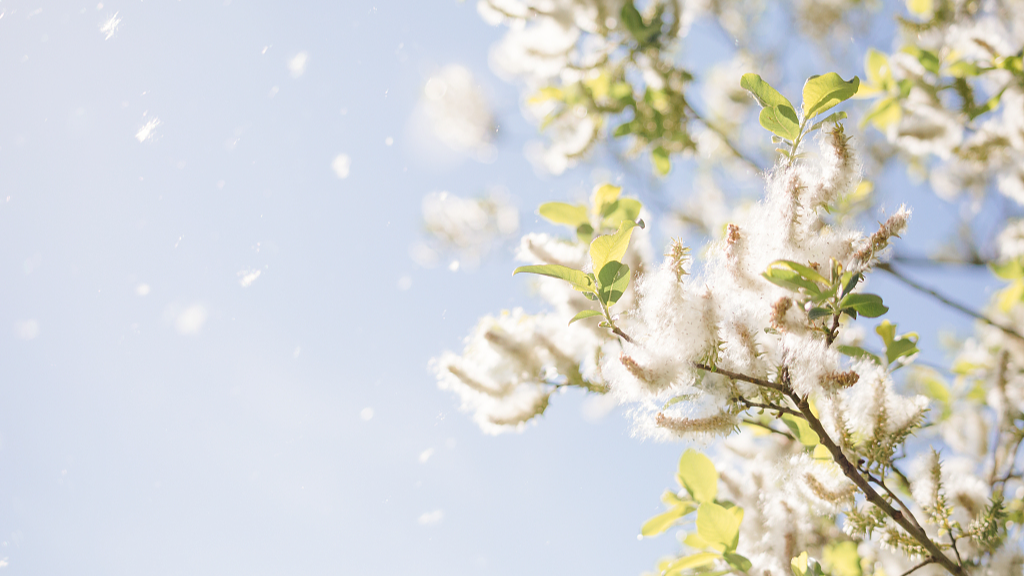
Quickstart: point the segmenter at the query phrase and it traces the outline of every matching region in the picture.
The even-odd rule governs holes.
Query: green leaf
[[[848,308],[852,309],[864,317],[873,318],[883,315],[888,311],[888,307],[884,305],[881,297],[873,294],[855,293],[848,295],[841,300],[839,306],[843,309]]]
[[[859,78],[855,76],[849,81],[844,81],[837,73],[831,72],[823,75],[810,77],[805,83],[803,90],[803,107],[804,117],[808,119],[828,110],[856,94],[860,83]]]
[[[862,576],[862,572],[860,564],[860,559],[857,549],[857,543],[852,541],[843,541],[834,543],[826,546],[823,552],[823,563],[828,571],[834,576]]]
[[[671,169],[671,164],[668,151],[663,146],[658,146],[652,151],[651,155],[652,163],[659,174],[663,176],[667,175]]]
[[[679,519],[696,509],[696,505],[692,502],[685,502],[667,511],[652,518],[645,522],[641,529],[641,534],[645,537],[655,536],[662,533],[668,529]]]
[[[574,205],[558,202],[550,202],[541,205],[538,210],[539,215],[553,223],[569,226],[570,228],[575,229],[584,224],[589,225],[589,218],[586,206],[580,205]]]
[[[829,308],[815,307],[808,312],[808,318],[813,321],[822,318],[832,316],[832,312]]]
[[[887,359],[890,364],[902,357],[910,356],[920,351],[916,345],[917,341],[916,337],[912,339],[908,338],[905,335],[895,341],[886,349]]]
[[[848,114],[844,111],[840,111],[830,115],[824,119],[815,123],[815,124],[811,126],[810,131],[816,130],[820,128],[827,123],[831,123],[835,124],[844,119],[848,118]]]
[[[776,260],[769,265],[769,268],[788,268],[799,274],[803,278],[812,282],[819,283],[826,285],[831,284],[828,280],[818,272],[812,268],[793,261],[785,260]]]
[[[786,104],[782,104],[762,109],[759,118],[760,125],[764,128],[784,139],[793,142],[799,137],[799,122],[795,110],[790,106]]]
[[[594,310],[583,310],[575,315],[568,323],[570,325],[577,321],[588,318],[596,316],[602,316],[602,313]]]
[[[592,210],[595,216],[602,215],[608,206],[617,201],[622,189],[621,187],[608,184],[605,184],[595,187],[592,197]]]
[[[859,283],[863,277],[861,273],[852,273],[848,272],[843,275],[842,279],[843,289],[841,293],[840,298],[846,297]]]
[[[745,573],[751,569],[752,563],[744,556],[731,552],[726,552],[722,555],[726,561],[731,566]]]
[[[789,414],[783,414],[781,418],[786,425],[797,439],[806,447],[814,447],[820,443],[820,438],[816,432],[812,430],[805,419],[795,417]]]
[[[593,292],[596,286],[592,278],[582,271],[576,270],[560,265],[534,265],[532,266],[522,266],[515,269],[513,275],[521,273],[529,273],[552,277],[564,280],[568,282],[577,290],[583,292]]]
[[[615,129],[613,133],[613,137],[620,137],[631,134],[633,132],[634,124],[631,120],[630,122],[626,122],[620,125]]]
[[[821,294],[821,289],[815,282],[808,279],[799,272],[794,270],[788,266],[778,264],[786,261],[778,261],[770,264],[766,271],[762,276],[769,281],[779,286],[796,292],[805,291],[813,296],[817,296]]]
[[[895,339],[896,325],[887,320],[885,320],[876,327],[875,331],[882,339],[887,348]]]
[[[623,263],[616,261],[612,261],[605,264],[598,275],[599,297],[604,304],[610,306],[616,303],[622,296],[628,286],[630,278],[629,270],[629,266]]]
[[[652,40],[660,31],[660,22],[654,22],[649,26],[645,24],[640,13],[634,5],[633,0],[628,0],[622,7],[620,14],[623,23],[632,36],[642,45],[646,44]]]
[[[947,70],[950,75],[957,78],[962,78],[978,76],[981,72],[981,70],[976,64],[966,61],[959,61],[948,66]]]
[[[921,48],[915,45],[910,45],[903,48],[902,52],[909,54],[917,58],[919,62],[926,70],[935,74],[939,74],[940,68],[940,61],[937,55],[933,52]]]
[[[689,448],[680,458],[678,469],[678,476],[680,483],[697,502],[712,502],[717,494],[718,474],[711,460],[707,456]]]
[[[867,358],[875,362],[880,365],[882,364],[881,359],[876,355],[862,348],[854,346],[844,345],[837,345],[836,350],[843,354],[855,358]]]
[[[600,272],[609,261],[621,261],[628,247],[633,228],[639,225],[635,221],[622,221],[616,233],[597,237],[591,242],[589,251],[594,272]]]
[[[630,198],[621,198],[606,207],[606,211],[602,213],[603,217],[602,226],[608,228],[617,228],[624,221],[635,221],[639,216],[643,205],[638,200]]]
[[[579,225],[576,230],[577,238],[582,242],[586,243],[590,243],[593,237],[594,229],[589,223]]]
[[[759,75],[752,73],[747,73],[742,76],[740,86],[752,94],[762,108],[769,108],[778,105],[785,105],[792,109],[796,109],[784,96],[762,79]]]
[[[726,551],[734,551],[738,543],[739,531],[741,520],[727,509],[709,501],[701,503],[698,509],[696,524],[699,535],[709,542],[723,545]]]
[[[705,566],[712,563],[715,560],[721,557],[719,554],[711,552],[701,552],[696,554],[679,559],[673,562],[666,567],[664,573],[665,576],[670,576],[678,574],[684,570]]]

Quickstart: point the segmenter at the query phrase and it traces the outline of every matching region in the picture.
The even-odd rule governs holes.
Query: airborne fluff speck
[[[148,284],[142,283],[136,287],[136,294],[139,296],[145,296],[149,294],[151,290],[151,288]]]
[[[365,407],[360,412],[360,417],[363,421],[367,421],[371,420],[374,416],[374,410],[370,407]]]
[[[204,325],[207,318],[207,310],[201,305],[194,305],[189,307],[180,313],[175,320],[175,325],[178,332],[183,335],[191,335],[198,334]]]
[[[348,177],[350,172],[350,163],[351,165],[350,157],[346,154],[342,153],[337,155],[332,162],[331,166],[336,175],[340,179],[344,179]]]
[[[260,276],[262,271],[258,269],[253,269],[251,270],[242,270],[237,273],[239,280],[240,287],[246,288],[253,284]]]
[[[14,323],[14,332],[16,337],[22,340],[34,340],[40,333],[40,327],[38,321],[32,319],[23,321]]]
[[[306,69],[308,58],[308,52],[300,52],[288,61],[288,68],[290,73],[293,78],[297,78],[303,75]]]
[[[151,139],[155,130],[162,122],[157,118],[155,117],[150,120],[137,131],[135,138],[141,143]]]
[[[443,519],[443,511],[439,509],[421,514],[418,519],[418,523],[423,526],[436,524]]]
[[[99,26],[100,33],[104,35],[104,40],[109,40],[114,35],[117,30],[121,20],[118,16],[117,12]]]

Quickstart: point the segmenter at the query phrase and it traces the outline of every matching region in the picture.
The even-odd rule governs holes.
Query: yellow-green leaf
[[[622,188],[618,186],[614,186],[610,184],[605,184],[595,187],[593,192],[591,201],[592,205],[592,211],[595,216],[601,215],[607,206],[615,202],[621,193]]]
[[[690,533],[684,538],[683,543],[687,546],[694,549],[701,550],[709,548],[713,548],[720,551],[725,551],[725,546],[718,544],[714,544],[704,539],[697,533]]]
[[[608,228],[618,228],[621,222],[626,220],[630,221],[634,221],[638,218],[643,205],[638,200],[631,198],[621,198],[608,205],[602,213],[604,217],[602,222],[602,226]]]
[[[933,12],[933,0],[907,0],[906,3],[908,11],[914,15],[923,18],[928,18]]]
[[[813,459],[817,461],[826,462],[832,462],[833,458],[831,454],[827,448],[823,444],[819,444],[814,447],[812,455]]]
[[[1000,278],[1007,280],[1014,280],[1024,277],[1024,268],[1020,259],[1012,259],[1001,262],[989,263],[989,269]]]
[[[811,447],[817,446],[820,442],[820,438],[816,432],[812,430],[806,420],[802,418],[798,418],[788,414],[784,414],[781,418],[794,435],[804,446]]]
[[[568,323],[570,325],[577,321],[588,318],[596,316],[602,316],[602,313],[594,310],[583,310],[575,315]]]
[[[595,284],[587,274],[581,271],[572,269],[561,265],[534,265],[515,268],[513,275],[521,273],[528,273],[542,275],[556,278],[564,280],[568,282],[577,290],[583,292],[593,292],[596,288]]]
[[[763,108],[759,116],[759,121],[762,127],[782,138],[793,142],[799,137],[799,122],[795,110],[790,106],[785,104]]]
[[[825,547],[822,559],[824,567],[834,576],[862,576],[862,572],[856,543],[852,541],[843,541],[834,543]]]
[[[685,502],[665,512],[654,517],[645,522],[641,529],[641,534],[646,537],[655,536],[662,533],[669,528],[680,518],[691,512],[695,509],[695,504],[691,502]]]
[[[663,176],[668,174],[671,169],[671,163],[668,152],[663,146],[658,146],[652,151],[651,155],[652,163],[659,174]]]
[[[551,202],[540,205],[538,212],[541,216],[555,224],[560,224],[568,226],[574,230],[584,224],[589,224],[589,219],[586,207],[582,205],[574,205],[558,202]]]
[[[861,127],[870,122],[877,130],[884,131],[891,125],[898,123],[902,117],[902,110],[898,102],[895,98],[889,97],[880,100],[873,105],[861,120]]]
[[[996,300],[998,308],[1005,313],[1009,312],[1017,303],[1024,299],[1024,280],[1018,279],[1013,281],[1010,285],[998,292]]]
[[[809,119],[827,110],[848,99],[857,93],[860,82],[859,78],[855,76],[849,81],[844,81],[837,73],[831,72],[823,75],[810,77],[806,82],[803,89],[803,107],[804,117]]]
[[[722,558],[720,554],[709,552],[701,552],[687,557],[681,558],[669,564],[665,570],[665,576],[671,576],[679,573],[684,570],[705,566],[712,563],[715,559]]]
[[[590,254],[594,273],[599,273],[609,261],[621,261],[627,249],[633,229],[638,224],[631,221],[623,221],[616,233],[597,237],[590,243]]]
[[[678,471],[680,482],[690,495],[698,502],[712,502],[717,494],[717,487],[719,476],[711,460],[705,455],[689,448],[680,458]]]
[[[784,96],[762,79],[759,75],[752,73],[742,75],[740,86],[752,94],[762,108],[769,108],[778,105],[785,105],[792,109],[795,109],[791,103]]]
[[[869,49],[865,59],[865,70],[868,84],[879,89],[883,90],[887,89],[892,80],[892,74],[887,55],[875,49]]]
[[[723,545],[727,551],[735,550],[737,545],[741,520],[729,510],[712,502],[703,502],[698,509],[696,525],[699,535],[704,539],[712,543]]]
[[[791,566],[794,576],[805,576],[808,572],[808,555],[806,551],[791,560]]]
[[[685,502],[687,502],[682,499],[674,492],[670,490],[667,490],[662,494],[661,501],[668,506],[676,506]]]

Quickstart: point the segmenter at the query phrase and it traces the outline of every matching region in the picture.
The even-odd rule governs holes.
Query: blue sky
[[[476,270],[421,269],[409,258],[409,246],[421,238],[420,199],[433,190],[471,196],[500,185],[516,199],[526,231],[542,227],[531,214],[537,202],[576,196],[593,185],[590,165],[548,180],[535,176],[521,149],[537,132],[519,116],[518,89],[497,79],[487,68],[487,49],[503,32],[480,21],[472,3],[347,0],[343,2],[1,1],[0,10],[0,377],[0,554],[8,574],[418,574],[637,573],[676,548],[670,536],[638,542],[638,526],[657,511],[683,446],[643,443],[629,438],[627,421],[616,412],[597,423],[584,419],[578,394],[558,396],[543,421],[523,434],[486,438],[434,383],[427,361],[445,349],[456,349],[479,315],[529,303],[527,283],[511,278],[511,254],[503,248]],[[426,78],[451,62],[472,69],[492,101],[499,125],[498,158],[490,164],[416,147],[413,113]],[[894,319],[932,339],[937,329],[968,326],[880,278],[877,285],[894,304]],[[893,201],[920,203],[916,224],[941,221],[948,209],[900,174],[892,174]],[[976,302],[988,286],[985,274],[959,273],[949,288]],[[352,159],[348,177],[340,180],[330,165],[339,153]],[[288,63],[306,53],[304,70],[296,78]],[[120,21],[109,40],[100,28],[112,18]],[[150,137],[140,142],[139,130],[156,119]],[[918,246],[935,240],[921,232]],[[246,288],[240,280],[259,272]]]

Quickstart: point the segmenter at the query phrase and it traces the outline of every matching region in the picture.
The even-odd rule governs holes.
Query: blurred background
[[[635,574],[678,546],[671,536],[638,541],[642,521],[658,512],[684,446],[634,441],[621,410],[570,393],[556,397],[542,421],[519,434],[487,437],[457,407],[457,398],[437,389],[428,361],[445,349],[457,350],[480,315],[536,305],[526,281],[511,276],[516,232],[554,229],[533,214],[540,201],[583,199],[597,182],[616,181],[652,206],[682,204],[697,186],[686,161],[660,180],[643,161],[633,169],[608,148],[558,172],[539,160],[537,126],[522,115],[520,89],[492,73],[487,54],[505,30],[484,23],[472,2],[367,0],[337,2],[0,0],[0,468],[0,567],[10,574],[372,574]],[[932,251],[958,212],[898,169],[875,184],[890,212],[903,201],[916,207],[908,253]],[[940,359],[939,332],[968,332],[971,324],[880,276],[872,290],[884,295],[902,329],[921,333],[921,347]],[[488,198],[483,214],[495,225],[476,236],[454,237],[433,217],[456,197]],[[913,274],[977,303],[993,288],[985,269],[927,270]],[[698,67],[733,49],[724,31],[696,23],[684,59]],[[823,64],[814,54],[784,69],[784,87],[794,91],[824,64],[848,77],[861,71],[861,62]],[[656,223],[651,232],[657,250],[673,228]],[[855,55],[871,37],[845,41]]]

